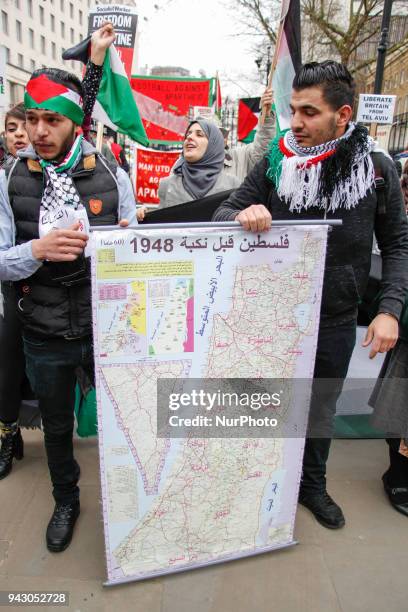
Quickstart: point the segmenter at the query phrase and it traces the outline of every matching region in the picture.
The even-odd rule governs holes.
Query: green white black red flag
[[[301,46],[300,23],[300,0],[282,0],[282,5],[280,21],[280,27],[274,59],[274,68],[272,82],[274,97],[274,101],[279,127],[281,131],[290,127],[290,100],[293,80],[296,72],[301,67]]]

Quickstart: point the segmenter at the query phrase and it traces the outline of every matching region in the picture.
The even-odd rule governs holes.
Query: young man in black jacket
[[[48,463],[56,505],[46,532],[47,548],[53,552],[61,552],[70,544],[75,524],[80,512],[78,479],[81,472],[73,454],[73,437],[76,369],[79,365],[93,379],[93,355],[90,261],[86,250],[90,226],[136,223],[136,208],[130,179],[123,170],[110,164],[77,132],[84,119],[81,82],[74,75],[58,69],[44,68],[34,72],[26,86],[25,102],[27,131],[31,145],[21,153],[12,167],[0,172],[0,279],[14,282],[17,295],[17,306],[21,321],[27,374],[33,389],[39,399]]]
[[[367,330],[364,346],[371,345],[370,358],[393,347],[398,337],[398,322],[408,284],[408,241],[407,222],[397,175],[392,161],[380,152],[375,152],[375,143],[364,128],[351,122],[355,84],[346,67],[333,61],[305,64],[294,79],[291,103],[292,114],[291,129],[271,143],[268,153],[255,167],[240,187],[216,211],[213,221],[238,220],[245,229],[257,232],[269,229],[272,220],[293,219],[342,219],[342,226],[333,228],[328,239],[318,342],[308,432],[305,449],[299,502],[311,510],[318,521],[327,528],[341,528],[346,523],[342,511],[326,492],[326,467],[336,406],[348,368],[355,342],[358,303],[364,293],[369,274],[373,236],[375,232],[383,262],[382,294],[377,315]],[[375,188],[375,171],[385,180],[385,211],[379,209]],[[323,387],[322,379],[330,379],[330,383]]]

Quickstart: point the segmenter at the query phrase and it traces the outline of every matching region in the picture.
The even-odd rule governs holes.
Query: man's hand
[[[143,221],[145,217],[147,209],[147,207],[145,206],[143,206],[137,209],[137,211],[136,216],[137,214],[137,220],[139,221]]]
[[[235,221],[237,221],[242,225],[245,230],[255,232],[261,232],[269,230],[271,226],[272,216],[266,207],[262,204],[253,204],[239,213],[235,218]]]
[[[41,261],[47,260],[52,262],[69,261],[74,261],[85,249],[88,239],[87,235],[78,231],[80,226],[78,221],[66,229],[58,229],[52,230],[43,237],[32,241],[32,252],[34,257]]]
[[[261,97],[260,103],[261,109],[263,106],[267,106],[270,109],[273,103],[273,93],[272,89],[273,88],[267,87]]]
[[[129,226],[129,222],[128,219],[124,219],[126,218],[119,220],[119,226],[123,228],[125,228]]]
[[[105,22],[101,27],[92,34],[91,39],[91,54],[90,58],[93,63],[97,65],[103,65],[105,57],[106,51],[114,41],[116,37],[115,30],[111,22]]]
[[[263,125],[265,118],[271,114],[271,109],[273,101],[273,92],[271,87],[267,87],[262,96],[260,102],[261,113],[260,117],[261,125]]]
[[[372,359],[376,356],[378,352],[383,353],[388,351],[394,347],[398,338],[398,320],[391,315],[379,313],[374,319],[369,326],[364,340],[361,346],[366,347],[372,343],[371,349],[369,354],[369,358]]]

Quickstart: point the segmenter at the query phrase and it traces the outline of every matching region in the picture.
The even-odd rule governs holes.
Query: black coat
[[[365,291],[368,281],[374,232],[381,252],[383,265],[382,288],[382,297],[379,304],[379,311],[392,313],[399,318],[408,288],[408,226],[399,181],[393,162],[381,153],[375,153],[377,166],[380,165],[385,184],[386,209],[384,214],[379,214],[377,207],[377,195],[374,188],[352,209],[346,210],[341,208],[334,212],[325,214],[327,219],[342,219],[342,225],[334,227],[329,231],[321,310],[321,326],[339,325],[356,318],[358,305]],[[280,199],[272,182],[266,176],[267,158],[257,164],[239,188],[217,209],[213,217],[213,221],[226,221],[233,220],[239,212],[252,204],[264,204],[272,214],[272,221],[295,219],[323,219],[326,211],[316,206],[300,213],[291,213],[287,204]]]

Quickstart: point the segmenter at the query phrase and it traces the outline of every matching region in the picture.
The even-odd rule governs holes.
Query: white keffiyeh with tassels
[[[335,185],[333,192],[329,200],[318,195],[323,160],[334,151],[339,141],[349,138],[355,128],[355,124],[351,122],[345,134],[338,139],[314,147],[304,148],[298,145],[292,132],[288,130],[283,139],[283,143],[285,151],[281,164],[281,172],[277,192],[280,198],[288,202],[290,212],[299,212],[314,207],[324,208],[328,212],[334,212],[339,208],[350,209],[355,207],[368,191],[374,188],[375,180],[375,172],[370,153],[376,148],[377,142],[367,135],[367,144],[363,154],[356,155],[352,165],[352,171],[347,179]]]

